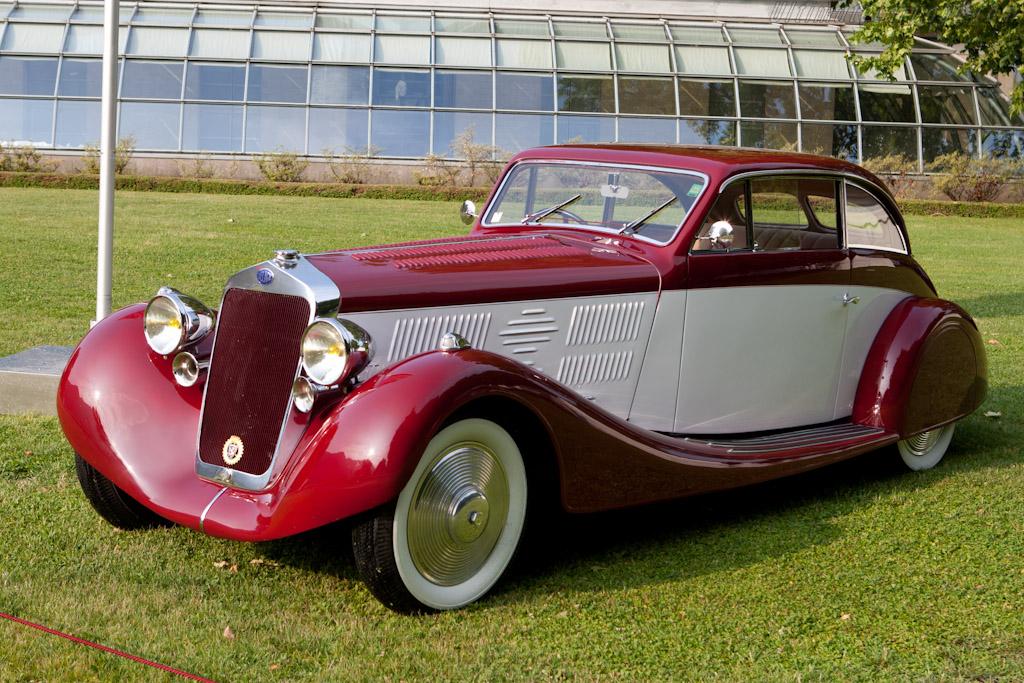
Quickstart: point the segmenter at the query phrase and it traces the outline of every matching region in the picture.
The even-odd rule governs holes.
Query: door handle
[[[848,292],[844,292],[842,301],[844,308],[850,304],[855,304],[859,303],[860,296],[850,297]]]

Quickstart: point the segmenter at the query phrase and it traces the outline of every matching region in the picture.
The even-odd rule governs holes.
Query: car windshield
[[[568,226],[635,235],[659,243],[666,243],[672,239],[706,184],[705,178],[692,173],[635,167],[557,162],[524,162],[515,166],[505,178],[495,199],[491,202],[483,221],[483,225]]]

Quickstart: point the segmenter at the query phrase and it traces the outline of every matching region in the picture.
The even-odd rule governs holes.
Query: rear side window
[[[880,249],[908,253],[897,224],[888,212],[872,194],[847,182],[846,187],[846,220],[847,246]]]

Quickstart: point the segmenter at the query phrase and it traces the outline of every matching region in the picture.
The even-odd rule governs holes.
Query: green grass
[[[394,616],[376,602],[357,579],[343,524],[277,542],[246,544],[213,539],[179,527],[133,534],[112,529],[89,508],[77,485],[70,451],[55,420],[35,417],[0,417],[0,611],[219,681],[428,680],[1020,681],[1024,677],[1024,280],[1020,220],[909,218],[913,248],[944,296],[960,302],[975,316],[988,344],[991,387],[985,407],[959,425],[951,452],[936,470],[903,474],[889,452],[871,454],[817,472],[740,491],[612,514],[546,520],[547,532],[531,544],[519,569],[482,602],[457,612],[421,617]],[[455,204],[127,193],[118,197],[114,307],[149,298],[160,284],[170,284],[214,303],[228,275],[282,247],[314,250],[460,233]],[[41,344],[71,344],[86,331],[95,304],[95,192],[0,189],[0,222],[8,249],[0,290],[0,354]],[[178,680],[170,675],[0,619],[0,681]],[[1003,413],[999,420],[982,417],[985,409]]]

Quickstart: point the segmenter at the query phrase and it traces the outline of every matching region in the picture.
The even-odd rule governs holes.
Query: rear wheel
[[[452,609],[469,604],[482,597],[498,581],[513,558],[523,530],[527,503],[527,482],[523,457],[515,440],[503,427],[487,419],[471,418],[456,422],[440,430],[430,441],[411,478],[395,502],[376,510],[354,526],[352,536],[357,566],[370,591],[386,606],[400,612]]]
[[[76,453],[75,458],[76,472],[82,489],[93,508],[105,519],[116,527],[127,530],[170,525],[169,521],[161,517],[128,495]]]
[[[953,435],[955,422],[947,425],[930,430],[898,442],[897,446],[903,461],[910,469],[915,471],[931,469],[940,462],[947,450]]]

